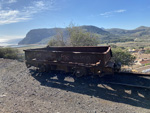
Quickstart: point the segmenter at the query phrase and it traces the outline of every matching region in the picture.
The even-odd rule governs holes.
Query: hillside
[[[57,34],[55,33],[59,30],[63,30],[62,31],[65,29],[61,28],[52,28],[48,29],[34,29],[28,32],[25,38],[18,43],[19,44],[34,44],[39,43],[43,40],[49,39],[55,35]],[[45,43],[44,41],[43,43]]]
[[[58,32],[62,32],[64,38],[67,39],[68,37],[68,33],[67,28],[52,28],[48,29],[35,29],[28,32],[25,38],[18,43],[19,44],[38,44],[36,43],[42,44],[46,44],[50,39],[55,38],[55,37]],[[88,32],[95,33],[99,34],[100,36],[100,38],[105,38],[110,37],[110,33],[104,30],[103,30],[100,28],[93,26],[79,26],[83,29]]]
[[[132,41],[136,40],[135,39],[140,41],[141,40],[150,40],[150,27],[148,27],[142,26],[132,30],[128,30],[116,28],[108,29],[104,29],[94,26],[88,25],[90,26],[78,26],[88,32],[95,33],[99,35],[99,39],[101,40],[101,43],[121,42]],[[62,33],[65,40],[68,38],[68,33],[67,28],[53,28],[47,29],[43,28],[45,29],[34,29],[28,32],[25,38],[18,43],[19,44],[47,44],[50,39],[55,38],[56,34],[60,32]]]
[[[106,29],[104,29],[112,34],[119,35],[121,35],[131,37],[138,38],[148,35],[150,35],[150,27],[141,26],[137,28],[132,30],[118,29],[119,28]]]
[[[89,26],[91,25],[87,26],[81,26],[81,28],[86,30],[88,32],[95,33],[103,35],[109,35],[110,33],[100,28],[95,26]]]

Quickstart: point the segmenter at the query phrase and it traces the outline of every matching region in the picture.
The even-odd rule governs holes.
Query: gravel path
[[[98,78],[89,77],[78,79],[74,78],[71,74],[65,74],[60,72],[38,73],[33,69],[28,70],[23,62],[19,62],[15,60],[0,59],[0,113],[150,113],[150,95],[146,95],[148,90],[120,86],[110,85],[98,84]]]

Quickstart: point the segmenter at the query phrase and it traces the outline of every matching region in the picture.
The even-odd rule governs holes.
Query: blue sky
[[[92,25],[105,28],[114,28],[131,29],[135,29],[136,27],[143,26],[149,26],[150,28],[150,0],[0,0],[0,42],[15,38],[24,38],[27,32],[32,29],[43,28],[64,27],[68,26],[71,22],[75,24],[76,25]]]

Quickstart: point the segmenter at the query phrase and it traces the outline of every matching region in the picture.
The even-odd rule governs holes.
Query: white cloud
[[[6,4],[16,3],[18,1],[16,0],[0,0],[0,3],[1,5]]]
[[[35,2],[35,5],[38,7],[42,7],[42,9],[45,5],[43,1],[39,1]]]
[[[112,11],[101,13],[100,15],[105,17],[109,17],[115,15],[117,13],[122,13],[126,11],[127,10],[121,9],[119,10]]]
[[[118,10],[114,11],[114,12],[119,13],[125,12],[127,10],[122,9]]]
[[[1,10],[0,13],[0,25],[4,24],[8,24],[12,23],[21,22],[19,21],[30,19],[26,17],[28,15],[24,15],[23,17],[23,15],[20,11],[16,10]]]
[[[112,14],[114,12],[104,12],[106,13],[102,13],[99,15],[104,16],[108,16]]]
[[[3,10],[1,11],[0,12],[0,17],[2,18],[6,18],[10,16],[14,16],[18,14],[20,12],[17,10],[11,10],[5,11],[7,10]]]
[[[51,4],[50,3],[54,1],[50,1],[46,2],[39,0],[41,1],[35,1],[31,3],[31,5],[23,7],[20,11],[20,9],[16,9],[14,10],[10,8],[6,10],[6,9],[1,8],[0,13],[0,25],[6,24],[15,23],[27,20],[32,19],[33,15],[42,11],[47,10],[52,8]],[[16,0],[9,0],[10,3],[17,2]]]
[[[7,4],[8,3],[14,3],[18,1],[16,0],[8,0]]]

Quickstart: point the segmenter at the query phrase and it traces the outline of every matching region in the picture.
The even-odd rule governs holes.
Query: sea
[[[23,45],[19,45],[16,43],[5,43],[7,42],[4,43],[0,42],[0,47],[7,47],[16,48],[29,47],[41,47],[39,48],[44,47],[48,46],[45,44],[31,44]]]
[[[28,47],[30,45],[20,45],[16,44],[4,43],[0,43],[0,47],[10,47],[15,48],[24,47]]]

